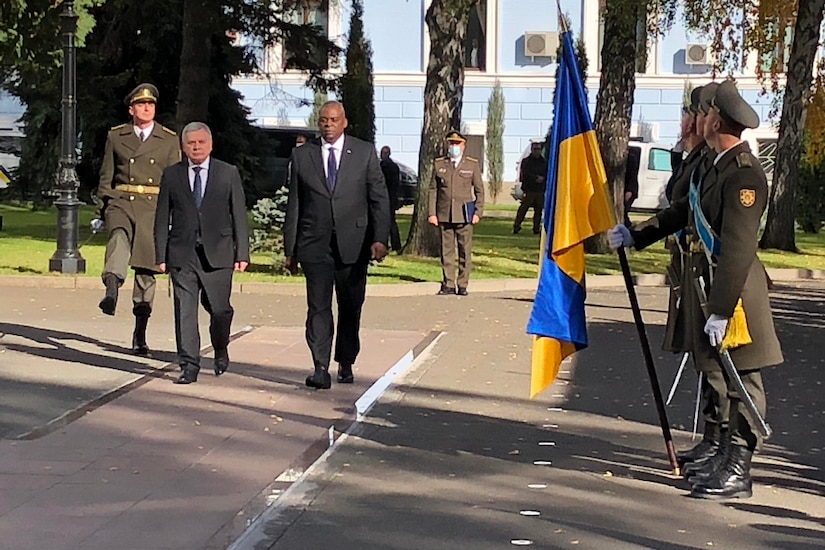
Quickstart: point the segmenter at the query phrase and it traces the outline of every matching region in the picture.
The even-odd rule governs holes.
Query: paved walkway
[[[130,337],[129,315],[124,306],[115,319],[101,317],[95,306],[101,290],[42,288],[27,290],[0,282],[0,325],[0,429],[0,548],[237,549],[310,549],[503,548],[521,544],[541,548],[819,548],[825,535],[822,495],[825,488],[825,453],[820,440],[825,427],[825,362],[814,346],[822,334],[825,285],[818,281],[785,283],[773,292],[779,327],[789,366],[766,371],[773,436],[757,463],[754,499],[720,504],[684,498],[686,486],[669,475],[663,444],[624,290],[592,277],[588,300],[591,347],[566,363],[559,381],[535,401],[527,400],[530,340],[523,332],[533,296],[528,283],[503,283],[497,288],[473,281],[469,298],[430,295],[371,296],[364,312],[364,350],[354,386],[334,386],[330,392],[311,392],[300,386],[309,360],[302,336],[304,301],[299,292],[239,293],[234,298],[238,336],[231,346],[232,370],[222,378],[213,377],[208,360],[196,386],[173,386],[171,301],[161,296],[148,332],[157,360],[141,360],[124,353]],[[695,375],[681,383],[669,413],[678,447],[689,443]],[[666,290],[655,286],[638,288],[652,343],[661,340]],[[402,375],[372,410],[358,397],[386,370]],[[668,387],[679,358],[654,352],[663,385]],[[329,453],[330,424],[335,445]],[[354,425],[359,407],[366,414]]]

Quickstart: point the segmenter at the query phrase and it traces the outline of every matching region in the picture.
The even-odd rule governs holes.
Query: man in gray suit
[[[154,229],[156,259],[161,272],[169,272],[174,290],[174,308],[178,354],[182,372],[176,384],[196,383],[200,366],[200,337],[198,327],[198,301],[202,302],[210,317],[210,338],[215,352],[214,371],[218,377],[229,368],[228,348],[233,310],[230,301],[233,271],[244,271],[249,263],[249,241],[244,192],[238,171],[235,166],[211,157],[212,135],[208,125],[192,121],[182,132],[183,149],[187,159],[164,170],[161,183]]]
[[[306,339],[312,355],[315,371],[305,380],[308,387],[319,389],[330,389],[331,378],[328,372],[334,331],[332,308],[333,288],[336,294],[339,312],[334,360],[339,364],[337,379],[339,383],[354,383],[352,367],[360,350],[359,332],[361,311],[365,297],[367,270],[370,260],[380,261],[387,255],[387,241],[390,231],[390,208],[387,188],[373,145],[344,134],[347,123],[344,108],[339,102],[331,101],[322,106],[319,118],[321,144],[307,143],[292,152],[288,204],[284,232],[286,267],[295,274],[299,262],[306,276],[308,313],[306,323]]]

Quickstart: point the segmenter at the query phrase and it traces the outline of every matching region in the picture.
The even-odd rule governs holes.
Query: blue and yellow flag
[[[534,336],[530,395],[534,397],[554,382],[563,358],[587,346],[585,311],[585,271],[584,240],[615,225],[615,218],[606,190],[606,175],[590,116],[584,87],[581,79],[570,33],[565,30],[561,36],[562,48],[554,107],[554,115],[549,147],[541,262],[538,287],[527,332]]]

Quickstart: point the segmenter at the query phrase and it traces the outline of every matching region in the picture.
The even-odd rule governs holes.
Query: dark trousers
[[[527,192],[522,199],[515,218],[514,227],[515,232],[519,231],[529,209],[533,207],[533,233],[538,234],[541,230],[543,209],[545,196],[544,192]]]
[[[391,209],[390,240],[391,249],[394,251],[400,251],[402,246],[399,228],[398,228],[396,216],[396,211]]]
[[[174,292],[174,309],[177,350],[181,367],[198,371],[200,366],[200,337],[198,325],[198,302],[200,301],[210,316],[210,332],[211,344],[216,351],[224,350],[228,347],[231,327],[234,311],[230,303],[233,269],[229,268],[214,269],[210,267],[200,247],[184,267],[172,268],[170,274]]]
[[[368,262],[360,261],[354,264],[342,264],[336,251],[331,250],[329,256],[322,261],[301,263],[306,278],[307,300],[306,340],[312,355],[315,370],[328,370],[332,346],[333,334],[336,334],[334,360],[339,363],[354,364],[360,349],[360,340],[359,336],[361,312],[365,297]],[[335,331],[332,309],[332,300],[333,288],[336,294],[338,309],[338,323]]]
[[[705,437],[712,438],[718,441],[720,431],[728,428],[729,418],[729,408],[727,382],[721,368],[704,370],[701,389],[701,400],[702,412],[705,424]]]
[[[729,383],[728,388],[731,440],[733,445],[745,447],[752,451],[761,449],[762,438],[755,423],[750,416],[733,384]],[[739,374],[743,382],[744,388],[752,399],[763,419],[765,419],[767,406],[764,386],[760,369],[746,371],[740,371]]]

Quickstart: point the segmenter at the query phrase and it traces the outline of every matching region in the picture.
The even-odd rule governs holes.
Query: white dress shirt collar
[[[154,121],[147,126],[148,127],[142,128],[138,127],[140,126],[134,125],[135,134],[139,137],[142,132],[146,136],[146,140],[151,135],[154,127]]]
[[[744,140],[741,140],[737,142],[737,143],[718,154],[714,160],[714,166],[718,164],[724,155],[734,148],[741,144]]]

